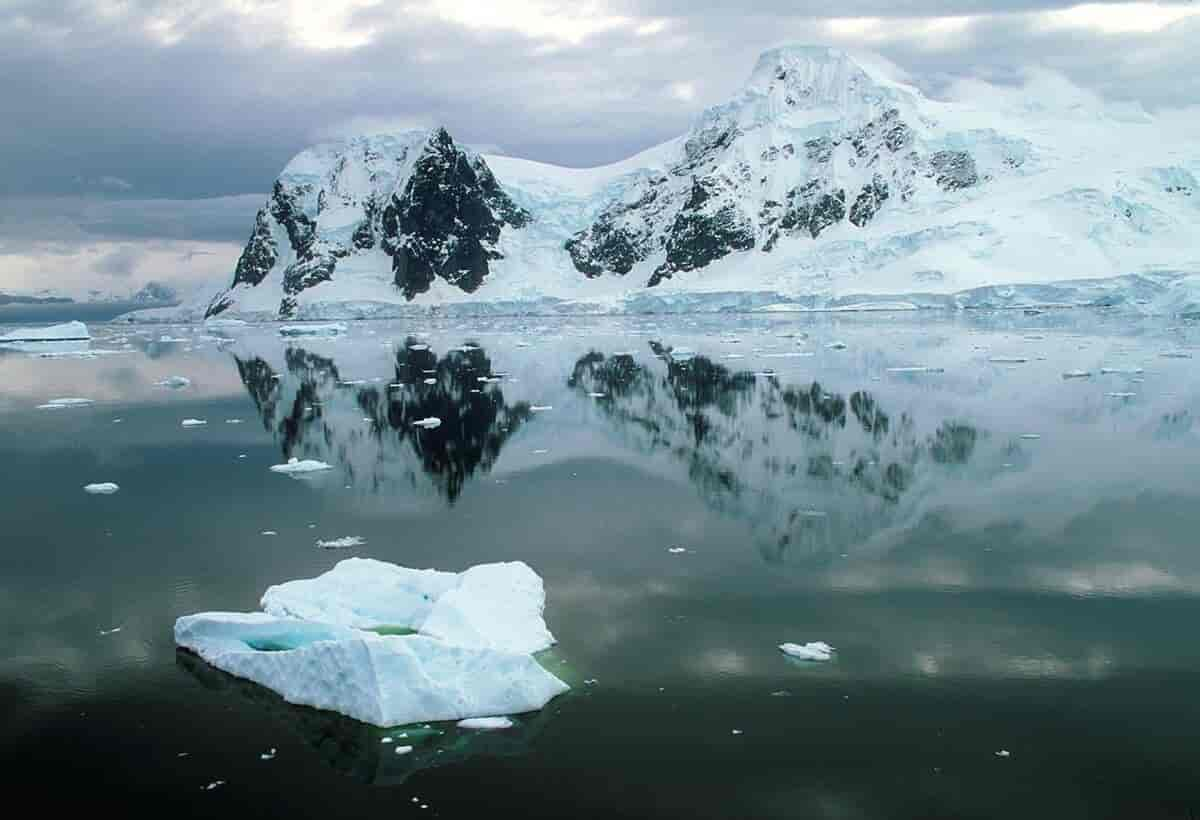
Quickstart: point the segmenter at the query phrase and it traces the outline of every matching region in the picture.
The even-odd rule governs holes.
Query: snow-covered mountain
[[[1187,310],[1200,268],[1200,125],[1182,116],[1156,118],[1137,108],[1114,108],[1048,74],[1033,72],[1022,89],[961,82],[942,100],[930,100],[885,61],[822,47],[779,48],[763,54],[743,90],[727,103],[706,110],[686,135],[613,166],[571,170],[509,157],[479,155],[455,143],[445,129],[358,138],[305,150],[284,169],[257,220],[229,287],[207,305],[206,315],[226,313],[256,318],[304,318],[394,315],[435,306],[451,310],[565,309],[594,311],[718,307],[766,308],[1081,301],[1163,300]]]

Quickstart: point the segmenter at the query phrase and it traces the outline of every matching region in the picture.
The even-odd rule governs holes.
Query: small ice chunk
[[[458,728],[472,730],[482,730],[487,731],[508,729],[513,727],[514,723],[510,718],[503,716],[497,717],[489,717],[471,718],[462,720],[457,723]]]
[[[266,536],[276,536],[278,535],[277,531],[271,530],[263,530],[259,535]]]
[[[995,752],[995,756],[1002,758],[1007,758],[1011,756],[1011,752],[1004,749],[1002,749]]]
[[[843,350],[847,348],[846,343],[839,341],[828,343],[827,348],[831,350]]]
[[[86,493],[93,494],[109,495],[115,493],[119,490],[119,486],[115,483],[111,482],[102,482],[98,483],[86,484],[83,488]]]
[[[1166,351],[1159,354],[1161,358],[1187,359],[1192,358],[1192,353],[1185,351]]]
[[[673,554],[682,554],[687,552],[686,548],[679,546],[667,548],[668,553]]]
[[[225,784],[226,781],[222,780],[217,780],[208,784],[201,789],[205,791],[210,791],[215,789]]]
[[[1108,367],[1099,369],[1102,375],[1142,375],[1145,371],[1141,368],[1113,368]]]
[[[1062,379],[1082,379],[1091,377],[1092,373],[1088,371],[1079,369],[1076,369],[1067,371],[1062,374]]]
[[[100,630],[99,635],[102,636],[106,636],[119,633],[123,630],[121,626],[119,626],[106,630]]]
[[[38,405],[38,409],[58,409],[87,406],[93,404],[93,400],[89,398],[74,397],[52,399],[42,405]]]
[[[607,397],[607,394],[603,392],[589,392],[588,395],[591,398],[603,398]]]
[[[206,420],[191,418],[186,418],[181,423],[181,427],[193,427],[202,426],[207,424]]]
[[[269,469],[273,472],[284,474],[300,474],[333,469],[332,466],[322,461],[309,459],[301,460],[295,457],[291,457],[286,464],[273,465]]]
[[[156,386],[174,389],[182,389],[190,386],[192,382],[187,377],[179,376],[171,376],[155,383]]]
[[[423,383],[427,385],[433,385],[437,384],[437,379],[432,377],[423,379]]]
[[[896,374],[917,374],[926,373],[930,374],[939,373],[944,373],[944,368],[939,367],[921,366],[901,366],[899,367],[892,367],[886,368],[886,372]]]
[[[740,735],[744,734],[744,731],[740,729],[735,729],[731,730],[731,735],[737,736]]]
[[[1111,398],[1122,399],[1127,399],[1135,397],[1137,394],[1133,392],[1110,392],[1106,395]]]
[[[413,422],[414,426],[424,429],[435,429],[441,426],[442,423],[440,419],[435,417],[428,417],[423,419]]]
[[[543,455],[548,453],[550,451],[547,449],[535,449],[532,454],[539,455]]]
[[[1030,433],[1025,433],[1027,434],[1022,434],[1018,437],[1023,440],[1038,440],[1041,438],[1041,434]]]
[[[399,746],[395,746],[394,753],[398,755],[406,755],[410,753],[414,750],[414,747],[410,745],[403,745]]]
[[[242,419],[238,418],[232,418],[224,420],[226,424],[239,424],[243,423]]]
[[[277,752],[276,748],[273,747],[266,752],[261,754],[260,755],[260,759],[264,761],[273,760],[276,756]]]
[[[366,539],[360,536],[347,536],[329,540],[316,540],[316,547],[324,549],[348,549],[366,544]]]
[[[818,662],[830,661],[835,651],[833,647],[823,641],[817,641],[805,644],[787,643],[780,644],[778,648],[785,654],[795,659]]]
[[[412,351],[421,352],[429,350],[429,346],[425,344],[412,344],[408,345],[408,349]]]
[[[346,325],[341,323],[308,323],[293,325],[283,325],[278,328],[279,334],[283,336],[331,336],[346,333],[348,329]]]
[[[530,408],[531,412],[543,412],[553,410],[553,406],[547,405],[531,405]]]
[[[996,356],[988,358],[990,362],[1000,364],[1018,364],[1027,363],[1028,359],[1024,357],[1008,356]]]

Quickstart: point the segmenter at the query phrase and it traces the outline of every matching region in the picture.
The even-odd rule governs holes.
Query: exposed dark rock
[[[667,243],[667,259],[651,276],[647,285],[652,287],[671,277],[674,272],[691,270],[702,267],[735,251],[752,249],[755,243],[755,227],[730,203],[710,214],[684,209],[678,214],[671,228]]]
[[[937,183],[943,190],[950,191],[958,190],[976,185],[979,179],[974,160],[968,152],[944,150],[934,153],[930,158],[931,175],[935,177]]]
[[[268,211],[265,207],[257,213],[254,230],[236,265],[234,277],[234,284],[242,283],[256,286],[263,280],[275,264],[278,254],[275,241],[272,235]]]
[[[876,174],[871,184],[863,188],[855,200],[850,210],[849,219],[852,224],[859,227],[864,227],[872,219],[889,196],[888,184]]]

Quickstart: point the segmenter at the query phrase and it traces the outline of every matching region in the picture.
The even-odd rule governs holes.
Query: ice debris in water
[[[295,457],[291,457],[286,464],[273,465],[269,469],[273,472],[285,474],[300,474],[328,470],[332,469],[332,466],[322,461],[309,459],[301,460]]]
[[[900,367],[892,367],[886,368],[886,372],[896,374],[944,373],[944,368],[939,367],[919,366],[902,366]]]
[[[843,350],[847,348],[846,343],[839,341],[828,343],[827,348],[831,350]]]
[[[341,323],[306,323],[308,324],[286,325],[280,326],[278,330],[279,334],[285,336],[328,336],[346,333],[348,329],[346,325]]]
[[[679,546],[667,548],[668,553],[673,554],[682,554],[687,552],[686,548]]]
[[[260,759],[264,761],[273,760],[276,756],[277,752],[276,748],[272,747],[269,751],[264,753],[260,754]]]
[[[1143,368],[1101,368],[1100,372],[1104,375],[1140,375],[1144,373]]]
[[[442,423],[440,419],[435,417],[428,417],[423,419],[413,422],[414,426],[424,429],[437,429]]]
[[[423,383],[427,385],[433,385],[437,384],[437,378],[429,378],[423,379]]]
[[[995,752],[995,756],[1002,758],[1007,758],[1011,756],[1011,752],[1004,749],[1002,749]]]
[[[348,549],[366,544],[366,539],[360,536],[347,536],[329,540],[316,540],[316,547],[324,549]]]
[[[1108,397],[1118,399],[1127,399],[1135,397],[1137,394],[1133,392],[1109,392],[1107,395]]]
[[[603,392],[589,392],[588,395],[591,398],[604,398],[608,395]]]
[[[122,627],[118,626],[107,630],[100,630],[99,635],[102,636],[106,636],[119,633],[122,631]]]
[[[277,531],[271,530],[263,530],[259,535],[266,536],[274,536],[278,535]]]
[[[508,717],[501,716],[499,717],[489,717],[471,718],[462,720],[457,723],[458,728],[472,730],[483,730],[487,731],[508,729],[514,727],[514,722]]]
[[[820,662],[829,661],[835,651],[833,647],[823,641],[817,641],[805,644],[787,643],[780,644],[778,648],[787,656],[801,660]]]
[[[185,388],[191,386],[191,380],[186,377],[180,376],[171,376],[155,383],[156,386],[177,389]]]
[[[1023,440],[1038,440],[1041,438],[1041,434],[1028,433],[1026,434],[1022,434],[1018,437]]]
[[[414,749],[414,747],[410,745],[404,745],[402,746],[396,746],[394,752],[398,755],[405,755],[411,753]]]
[[[530,405],[530,412],[543,412],[553,410],[553,406],[547,405]]]
[[[181,423],[181,427],[193,427],[206,425],[208,421],[194,418],[186,418]]]
[[[291,703],[335,711],[378,726],[395,726],[435,720],[457,720],[521,713],[539,709],[569,687],[539,664],[531,654],[555,643],[543,620],[544,592],[541,578],[522,562],[480,565],[459,573],[411,569],[369,559],[344,560],[323,575],[270,587],[261,599],[265,612],[237,613],[210,612],[179,618],[175,625],[175,642],[221,670],[270,688]]]
[[[115,483],[111,482],[90,483],[83,487],[85,492],[91,494],[99,494],[106,495],[115,493],[119,490],[119,486]]]
[[[1004,364],[1020,364],[1025,363],[1029,360],[1023,357],[1007,356],[997,356],[988,358],[991,363]]]
[[[92,404],[93,400],[89,398],[73,397],[59,398],[52,399],[42,405],[38,405],[38,409],[61,409],[65,408],[86,406]]]
[[[243,423],[242,419],[238,418],[232,418],[224,420],[226,424],[239,424]]]
[[[225,784],[226,781],[222,780],[217,780],[208,784],[201,789],[207,791],[211,791]]]
[[[1161,353],[1160,352],[1160,357],[1165,358],[1184,359],[1188,359],[1192,358],[1192,353],[1185,351],[1166,351]]]
[[[1088,371],[1079,369],[1066,371],[1062,375],[1062,379],[1082,379],[1091,377],[1092,373]]]

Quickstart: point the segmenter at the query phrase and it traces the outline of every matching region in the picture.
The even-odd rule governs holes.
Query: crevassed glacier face
[[[377,726],[393,726],[425,721],[450,720],[534,711],[568,689],[567,685],[541,667],[532,655],[458,646],[423,636],[382,636],[339,625],[276,617],[265,613],[204,613],[180,618],[175,625],[175,642],[223,671],[270,688],[290,703],[335,711]]]

